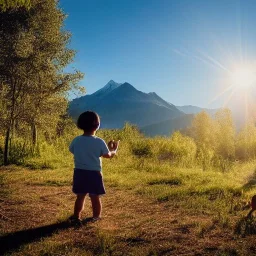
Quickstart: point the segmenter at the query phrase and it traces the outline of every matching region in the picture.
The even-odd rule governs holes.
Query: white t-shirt
[[[96,136],[90,135],[92,136],[85,136],[81,135],[74,138],[69,147],[70,152],[74,154],[74,158],[75,168],[89,170],[97,171],[101,171],[102,169],[102,165],[101,156],[109,153],[109,150],[104,140]]]

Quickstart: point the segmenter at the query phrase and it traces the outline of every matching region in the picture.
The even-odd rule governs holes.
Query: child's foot
[[[99,217],[93,217],[92,219],[92,223],[93,222],[99,221],[103,218]]]
[[[101,220],[101,217],[91,217],[83,219],[82,223],[96,222]]]
[[[72,225],[76,226],[77,227],[81,227],[82,226],[82,222],[81,219],[78,218],[73,215],[74,216],[72,216],[68,218],[68,222]]]

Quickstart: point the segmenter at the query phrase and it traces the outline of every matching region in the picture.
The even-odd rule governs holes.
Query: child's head
[[[77,121],[77,127],[80,129],[84,130],[84,132],[93,132],[97,130],[99,128],[100,124],[100,119],[97,113],[96,113],[92,111],[87,111],[83,113],[79,116],[79,117]]]

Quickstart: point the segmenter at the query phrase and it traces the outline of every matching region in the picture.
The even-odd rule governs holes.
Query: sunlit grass
[[[141,163],[141,159],[135,159],[131,157],[129,161],[124,161],[120,158],[113,159],[108,161],[104,159],[104,166],[103,175],[107,186],[130,190],[137,194],[146,196],[159,201],[169,201],[185,209],[194,209],[195,212],[206,210],[212,213],[218,209],[232,212],[234,208],[238,208],[239,202],[248,202],[251,196],[256,193],[256,188],[254,183],[251,187],[246,185],[254,178],[255,172],[255,162],[244,164],[237,164],[230,172],[203,171],[199,168],[184,168],[174,167],[169,164],[157,162],[149,158],[146,162]],[[2,182],[12,185],[22,182],[28,185],[49,186],[71,186],[73,172],[72,167],[68,168],[67,167],[55,169],[35,170],[30,170],[13,166],[8,168],[8,175],[5,175]]]
[[[113,231],[104,228],[91,230],[85,228],[83,237],[77,238],[76,231],[69,230],[61,232],[24,246],[19,250],[35,256],[39,250],[41,254],[54,255],[60,253],[64,255],[108,255],[122,253],[128,249],[134,255],[158,255],[161,249],[152,244],[149,238],[154,235],[142,231],[145,226],[160,230],[171,225],[163,219],[159,219],[145,215],[141,216],[141,212],[130,213],[131,206],[128,202],[128,198],[132,195],[137,198],[148,200],[156,206],[163,208],[161,215],[166,219],[168,214],[179,213],[179,217],[174,220],[181,232],[192,232],[197,239],[209,239],[213,234],[213,230],[224,230],[232,234],[235,228],[239,234],[250,234],[254,223],[247,224],[243,221],[248,211],[248,201],[251,195],[256,193],[255,183],[249,183],[255,178],[255,162],[243,163],[236,163],[231,170],[224,172],[210,170],[204,171],[199,167],[184,168],[174,165],[169,161],[161,161],[154,157],[144,158],[133,156],[128,149],[123,148],[117,157],[111,160],[103,159],[103,173],[108,197],[110,191],[122,191],[127,198],[120,203],[125,210],[121,215],[115,207],[111,210],[117,210],[116,218],[125,223],[128,227],[122,227],[118,234]],[[66,220],[72,213],[74,198],[71,191],[72,175],[73,175],[72,158],[70,167],[60,166],[53,169],[46,169],[32,170],[25,167],[9,166],[1,169],[0,181],[3,187],[1,191],[2,199],[17,203],[16,208],[25,214],[31,212],[31,206],[37,207],[40,218],[40,223],[51,223],[54,217],[59,222]],[[156,243],[166,243],[166,248],[173,248],[170,250],[182,250],[181,245],[173,240],[172,244],[160,240]],[[178,218],[184,219],[187,215],[187,221],[180,223]],[[147,211],[147,204],[141,206],[143,211]],[[119,201],[118,195],[115,201]],[[38,218],[31,216],[33,220]],[[127,224],[127,218],[131,222]],[[50,213],[51,217],[47,217]]]
[[[254,233],[255,222],[244,220],[250,209],[249,201],[256,192],[256,160],[238,161],[218,158],[222,166],[216,161],[206,159],[207,165],[202,165],[202,159],[198,160],[197,146],[192,139],[177,133],[174,137],[162,138],[145,138],[127,125],[128,131],[101,131],[98,135],[107,141],[112,138],[121,140],[117,156],[112,159],[103,159],[103,173],[107,194],[103,201],[104,215],[106,210],[107,221],[102,229],[97,226],[92,230],[82,229],[87,234],[77,239],[75,231],[67,230],[24,246],[20,249],[21,253],[25,252],[31,255],[43,254],[52,255],[60,254],[65,255],[124,255],[128,247],[130,255],[157,255],[171,251],[184,252],[185,247],[175,240],[176,232],[183,234],[191,234],[189,239],[203,240],[208,241],[211,236],[218,240],[222,231],[230,237],[236,230],[238,235],[245,235]],[[38,151],[33,154],[28,153],[24,154],[24,158],[20,158],[19,145],[14,151],[13,159],[18,158],[17,165],[1,167],[0,180],[1,189],[0,194],[2,199],[6,203],[7,215],[13,219],[17,214],[16,224],[7,226],[8,222],[2,222],[3,227],[2,234],[13,232],[17,229],[26,229],[32,221],[36,225],[48,225],[55,221],[63,223],[72,213],[75,196],[71,190],[73,174],[73,156],[68,150],[68,146],[74,135],[68,135],[49,141],[40,138]],[[229,247],[222,250],[216,249],[220,254],[230,252]],[[91,212],[86,198],[86,214]],[[240,244],[237,243],[236,252],[240,252]],[[174,239],[166,239],[166,234]],[[35,214],[30,215],[31,208]],[[159,237],[160,232],[164,237]]]

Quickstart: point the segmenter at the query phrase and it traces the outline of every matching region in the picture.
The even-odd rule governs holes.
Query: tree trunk
[[[35,124],[35,122],[33,122],[31,126],[32,138],[32,145],[33,153],[35,148],[36,147],[37,141],[37,128]]]
[[[11,126],[9,127],[8,128],[6,132],[5,140],[4,155],[4,165],[8,165],[9,161],[8,162],[9,152],[9,148],[10,134]]]

